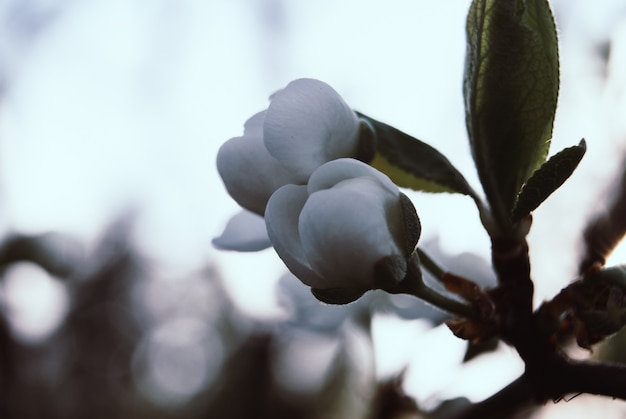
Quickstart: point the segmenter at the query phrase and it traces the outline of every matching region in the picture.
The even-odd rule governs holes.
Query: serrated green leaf
[[[473,155],[481,182],[496,219],[502,228],[510,227],[510,215],[519,191],[530,176],[545,160],[549,149],[559,85],[558,50],[555,24],[547,0],[473,0],[467,20],[467,45],[464,84],[464,93],[466,109],[466,122]]]
[[[398,186],[409,188],[417,191],[458,193],[471,196],[477,199],[477,195],[462,175],[445,156],[431,146],[393,127],[359,113],[361,118],[369,123],[374,131],[376,140],[374,158],[367,163],[389,176]]]
[[[569,147],[554,155],[537,170],[533,174],[522,188],[519,195],[511,216],[511,220],[515,223],[525,216],[529,214],[534,210],[568,179],[580,162],[586,151],[586,144],[583,138],[578,145]]]

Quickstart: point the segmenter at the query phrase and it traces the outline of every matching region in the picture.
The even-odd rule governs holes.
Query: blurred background
[[[319,78],[334,87],[353,108],[403,130],[439,149],[479,188],[467,143],[461,87],[465,46],[465,17],[471,1],[241,0],[0,0],[0,418],[280,418],[404,418],[485,398],[521,374],[524,365],[505,345],[471,349],[442,326],[443,314],[410,299],[375,293],[348,307],[323,307],[287,271],[271,249],[245,254],[216,250],[211,242],[239,209],[226,193],[215,168],[216,151],[225,140],[242,134],[245,120],[268,105],[268,96],[297,77]],[[576,276],[581,231],[587,219],[601,207],[622,164],[626,144],[626,0],[552,0],[560,37],[561,89],[551,153],[587,139],[588,151],[576,174],[535,213],[530,240],[537,304],[555,294]],[[423,223],[423,245],[450,270],[488,285],[494,280],[487,263],[490,244],[471,201],[464,197],[410,193]],[[626,403],[584,396],[532,412],[535,418],[588,417],[589,412],[617,418],[625,415]],[[610,263],[626,263],[626,249],[617,249]]]

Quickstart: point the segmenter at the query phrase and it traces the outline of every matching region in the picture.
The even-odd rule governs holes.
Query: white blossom
[[[272,246],[267,233],[265,223],[263,218],[257,214],[244,210],[242,210],[230,219],[221,235],[213,239],[212,242],[215,247],[224,250],[232,250],[244,252],[253,252],[262,250]]]
[[[232,138],[222,145],[217,156],[217,167],[228,192],[235,201],[244,208],[263,216],[267,202],[273,191],[286,184],[299,181],[273,157],[269,153],[265,147],[263,139],[263,128],[266,112],[264,111],[254,115],[245,124],[243,136]]]
[[[299,79],[292,82],[285,88],[272,96],[263,130],[265,145],[270,154],[277,159],[302,182],[306,182],[309,177],[320,165],[338,158],[355,156],[357,150],[358,142],[359,120],[356,114],[344,101],[338,93],[325,83],[315,79]]]
[[[320,166],[311,176],[307,185],[286,185],[277,190],[269,200],[265,215],[267,229],[274,248],[291,272],[307,285],[319,290],[341,288],[363,292],[377,287],[376,266],[382,261],[392,259],[395,263],[396,281],[401,281],[407,268],[406,259],[413,249],[407,249],[408,237],[414,236],[406,231],[406,216],[399,189],[388,177],[362,162],[352,159],[338,159]]]
[[[355,156],[358,147],[359,119],[336,91],[321,81],[310,79],[297,79],[271,97],[268,109],[253,116],[246,122],[243,136],[232,138],[222,145],[217,155],[217,168],[229,194],[243,207],[262,216],[268,199],[279,187],[289,184],[306,184],[310,175],[321,165],[337,158]]]

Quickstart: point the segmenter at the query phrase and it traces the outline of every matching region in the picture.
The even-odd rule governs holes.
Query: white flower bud
[[[230,195],[243,207],[262,216],[268,199],[279,187],[289,184],[305,184],[311,174],[322,164],[341,157],[355,157],[358,151],[359,131],[359,120],[354,111],[349,108],[338,93],[321,81],[310,79],[300,79],[294,81],[271,97],[268,110],[255,115],[246,122],[243,136],[230,139],[220,148],[217,158],[218,170]]]
[[[319,166],[334,159],[345,157],[353,157],[357,154],[359,126],[359,119],[353,110],[348,106],[337,92],[324,82],[312,79],[300,79],[290,82],[287,87],[272,96],[263,131],[265,144],[270,154],[278,160],[304,183]]]
[[[318,290],[336,289],[355,290],[355,299],[361,293],[381,286],[381,280],[388,286],[390,281],[401,282],[406,272],[406,260],[416,243],[410,243],[409,237],[417,240],[419,233],[407,232],[407,207],[398,188],[383,174],[362,162],[352,159],[338,159],[320,166],[312,175],[307,186],[288,185],[281,188],[271,196],[266,209],[265,218],[269,236],[278,254],[288,267],[302,282]],[[394,262],[393,278],[380,278],[379,264],[390,260]],[[408,216],[418,220],[413,207]]]
[[[273,157],[268,153],[263,141],[263,124],[266,112],[264,111],[253,115],[244,125],[244,136],[232,138],[221,146],[217,156],[217,165],[218,171],[231,197],[242,207],[263,216],[267,201],[273,192],[280,187],[289,183],[294,183],[298,180]]]

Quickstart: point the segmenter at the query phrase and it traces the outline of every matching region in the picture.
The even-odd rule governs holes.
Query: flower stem
[[[428,286],[424,281],[422,276],[420,260],[418,253],[423,253],[419,251],[410,258],[407,276],[403,284],[404,286],[403,292],[417,297],[443,310],[458,316],[468,318],[476,318],[477,314],[473,307],[441,294]],[[426,257],[424,264],[430,272],[436,276],[440,273],[439,279],[445,272],[435,264],[430,258]]]
[[[427,270],[436,278],[441,281],[446,271],[436,263],[428,254],[424,252],[421,248],[417,247],[416,252],[419,258],[420,264]]]

